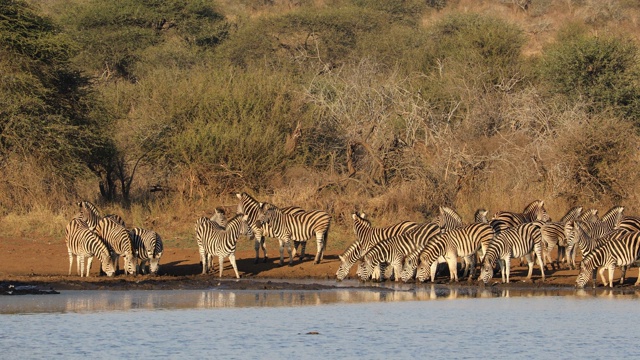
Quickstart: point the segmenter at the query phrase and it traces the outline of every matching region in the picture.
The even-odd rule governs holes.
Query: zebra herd
[[[477,279],[486,285],[492,278],[497,267],[503,282],[509,284],[512,259],[525,260],[528,266],[527,279],[531,280],[536,262],[543,281],[547,265],[556,271],[564,262],[571,269],[576,268],[576,253],[581,252],[580,272],[576,281],[577,287],[584,287],[591,278],[595,287],[597,269],[605,286],[613,286],[613,272],[616,266],[622,267],[622,284],[629,266],[635,263],[640,254],[640,217],[623,215],[623,206],[615,206],[601,217],[595,209],[585,210],[580,205],[571,209],[558,221],[552,222],[541,200],[535,200],[521,212],[499,211],[489,220],[485,209],[476,210],[473,223],[465,224],[455,209],[439,206],[439,214],[434,221],[423,223],[405,221],[383,228],[374,228],[364,213],[352,213],[353,229],[357,239],[339,256],[340,264],[335,276],[342,281],[357,262],[357,277],[363,281],[394,277],[396,281],[435,281],[439,263],[447,263],[450,281],[457,281],[461,278],[476,279],[476,271],[479,263],[480,272]],[[228,257],[237,278],[239,277],[235,254],[238,239],[242,234],[254,239],[256,264],[260,261],[260,248],[265,262],[268,258],[265,243],[266,236],[279,239],[280,266],[285,264],[285,248],[290,267],[300,248],[299,259],[305,258],[307,240],[316,237],[315,265],[323,260],[331,219],[328,213],[318,210],[307,210],[294,206],[280,208],[272,204],[258,201],[246,193],[234,193],[238,200],[236,214],[228,220],[223,209],[217,208],[212,218],[202,217],[196,220],[195,233],[203,274],[214,271],[213,256],[219,258],[219,276],[222,277],[223,261]],[[119,215],[101,216],[99,210],[88,201],[78,203],[80,211],[67,225],[65,235],[69,258],[69,276],[75,255],[79,276],[88,276],[93,257],[98,257],[103,272],[111,277],[118,272],[120,256],[124,260],[124,274],[157,273],[163,249],[161,238],[156,232],[138,227],[129,230]],[[458,276],[458,258],[461,258],[462,276]],[[551,254],[557,247],[557,258],[553,260]],[[608,278],[604,276],[604,269],[610,270]],[[640,285],[640,275],[635,285]]]
[[[348,274],[352,266],[359,262],[356,274],[363,281],[373,278],[383,280],[387,272],[397,281],[401,279],[406,282],[415,279],[422,282],[428,279],[434,282],[438,263],[448,263],[450,281],[458,281],[458,258],[462,258],[463,274],[470,281],[474,279],[477,259],[481,263],[479,279],[485,285],[493,277],[495,268],[499,267],[503,283],[509,283],[511,259],[524,259],[528,265],[527,279],[531,280],[535,261],[537,262],[543,281],[545,277],[545,264],[550,265],[552,270],[559,269],[561,261],[574,269],[577,250],[582,253],[580,272],[576,281],[577,287],[584,287],[591,278],[596,285],[596,269],[598,269],[605,286],[613,286],[613,272],[616,266],[623,268],[620,283],[624,282],[626,271],[640,256],[640,217],[623,215],[624,208],[616,205],[600,218],[595,209],[585,210],[580,206],[572,208],[558,222],[552,222],[541,199],[528,204],[521,213],[502,211],[496,213],[491,220],[486,219],[487,211],[483,209],[476,211],[474,223],[466,225],[453,208],[439,207],[440,213],[433,222],[422,224],[406,221],[384,228],[374,228],[363,213],[352,213],[353,224],[356,240],[339,257],[341,263],[336,273],[337,280],[343,280]],[[551,252],[557,247],[557,257],[554,263],[551,257]],[[609,277],[605,280],[604,269],[609,270]],[[635,285],[640,285],[640,275]]]
[[[119,215],[113,214],[102,216],[97,207],[88,201],[78,202],[79,211],[71,220],[65,228],[65,238],[69,259],[69,275],[71,275],[73,264],[73,257],[76,256],[77,272],[81,277],[89,275],[93,257],[97,257],[101,264],[101,270],[108,276],[113,276],[118,272],[119,264],[119,257],[123,257],[125,274],[150,273],[157,274],[159,267],[159,263],[163,250],[162,238],[154,231],[137,227],[127,230],[124,221]],[[85,257],[87,261],[85,274]]]
[[[202,267],[202,273],[205,274],[213,268],[209,266],[214,255],[219,257],[219,276],[222,277],[222,267],[224,258],[228,257],[238,279],[239,277],[235,257],[235,253],[238,237],[244,234],[254,239],[256,252],[255,263],[259,261],[260,248],[264,255],[263,261],[266,262],[268,258],[264,241],[265,236],[279,239],[280,265],[284,265],[284,251],[286,247],[289,257],[289,266],[293,265],[293,259],[296,255],[297,247],[301,247],[300,260],[304,259],[307,239],[316,236],[317,250],[314,263],[320,263],[323,258],[331,218],[329,214],[323,211],[316,210],[308,211],[295,206],[279,208],[272,204],[258,201],[246,193],[234,193],[239,201],[236,215],[227,222],[223,209],[218,209],[212,218],[201,217],[197,221],[195,226],[196,240],[198,245]]]

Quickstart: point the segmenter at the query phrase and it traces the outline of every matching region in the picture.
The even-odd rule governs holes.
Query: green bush
[[[573,102],[586,102],[592,112],[600,112],[611,108],[618,115],[628,117],[640,126],[640,84],[638,80],[640,73],[638,65],[638,46],[629,39],[607,36],[596,37],[587,35],[574,35],[563,38],[547,50],[540,64],[540,71],[543,80],[548,82],[548,91],[552,94],[563,95]]]

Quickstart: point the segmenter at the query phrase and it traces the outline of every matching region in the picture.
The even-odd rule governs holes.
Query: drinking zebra
[[[571,254],[575,246],[578,245],[584,258],[590,251],[598,245],[596,239],[601,238],[619,227],[623,219],[622,213],[624,208],[620,206],[615,206],[604,215],[600,221],[590,222],[579,220],[571,221],[566,224],[564,229],[568,244],[567,249]]]
[[[366,217],[365,213],[356,213],[352,214],[354,232],[356,236],[356,240],[347,248],[343,254],[339,255],[340,265],[335,275],[339,281],[343,280],[348,274],[352,266],[370,249],[378,243],[386,239],[415,230],[418,226],[417,222],[405,221],[386,227],[382,227],[374,228]]]
[[[531,279],[533,270],[533,260],[530,253],[534,252],[537,257],[543,280],[545,279],[544,264],[542,254],[542,244],[540,228],[542,222],[536,221],[509,228],[497,234],[494,239],[490,244],[485,255],[480,276],[481,281],[486,284],[493,276],[493,271],[494,267],[498,261],[501,268],[502,282],[509,283],[510,267],[511,258],[525,257],[529,268],[527,279]]]
[[[436,237],[430,242],[426,246],[422,251],[419,257],[419,263],[416,275],[417,279],[422,282],[430,277],[432,282],[435,280],[435,266],[439,257],[444,257],[448,265],[450,274],[450,281],[458,282],[457,263],[457,257],[465,258],[465,268],[462,277],[467,277],[470,282],[475,275],[476,256],[476,252],[481,251],[484,255],[493,239],[494,235],[493,229],[489,224],[479,223],[475,223],[459,229],[451,230]],[[405,271],[409,271],[405,264]]]
[[[395,281],[399,281],[401,276],[403,261],[406,256],[417,248],[424,248],[433,237],[441,233],[440,227],[434,223],[426,223],[418,226],[415,230],[401,234],[385,240],[377,244],[364,254],[363,261],[359,264],[357,273],[362,281],[368,280],[372,273],[374,268],[381,264],[385,263],[392,267],[394,271]],[[380,279],[383,280],[382,274]]]
[[[69,275],[71,275],[73,260],[73,256],[76,255],[77,269],[78,274],[82,277],[84,276],[84,259],[87,258],[86,275],[88,278],[94,255],[99,258],[102,270],[110,277],[114,275],[115,271],[112,262],[108,247],[104,244],[88,226],[85,221],[75,216],[65,228],[65,242],[67,246],[69,258]]]
[[[291,246],[291,241],[305,241],[315,235],[317,246],[317,250],[314,261],[315,265],[322,261],[327,239],[331,218],[329,214],[323,211],[316,210],[312,211],[297,212],[293,214],[287,214],[272,204],[264,203],[261,208],[262,215],[258,220],[260,224],[267,224],[271,227],[273,234],[280,240],[280,265],[284,265],[284,249],[285,245],[289,254],[289,265],[293,266],[293,256]]]
[[[136,260],[133,255],[133,250],[129,232],[120,224],[109,217],[103,217],[98,223],[96,229],[96,233],[101,240],[105,242],[111,252],[115,267],[117,273],[119,262],[119,257],[124,256],[124,268],[125,274],[136,274]]]
[[[584,257],[581,263],[581,270],[576,281],[576,286],[581,289],[586,285],[593,274],[593,287],[595,288],[597,279],[595,273],[597,268],[605,287],[608,285],[613,288],[613,279],[614,271],[616,266],[626,267],[634,263],[638,258],[640,250],[640,233],[623,231],[615,235],[602,245],[596,248]],[[608,282],[605,278],[604,269],[608,269]],[[640,272],[637,280],[635,284],[636,286],[640,284]],[[620,282],[624,282],[624,271]]]
[[[199,219],[196,229],[196,237],[201,244],[204,250],[204,261],[202,274],[206,274],[209,267],[207,263],[212,255],[218,256],[219,260],[219,277],[222,277],[224,258],[228,257],[237,278],[239,278],[235,256],[238,237],[247,232],[247,216],[243,214],[236,214],[233,218],[229,220],[226,227],[222,229],[217,224],[206,218]]]
[[[137,272],[144,274],[144,273],[157,274],[159,269],[159,263],[163,250],[163,244],[160,235],[154,231],[136,227],[128,231],[130,236],[135,257],[141,262],[137,265]]]

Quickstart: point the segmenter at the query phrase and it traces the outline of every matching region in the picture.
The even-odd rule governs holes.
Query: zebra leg
[[[457,257],[453,256],[449,256],[445,258],[450,272],[450,283],[456,281],[454,282],[458,282],[457,260]]]
[[[69,271],[68,275],[70,276],[72,271],[73,258],[73,254],[71,250],[68,251],[69,261]]]
[[[614,275],[615,265],[609,265],[608,267],[609,285],[612,289],[614,287],[613,280]]]
[[[285,242],[284,244],[287,248],[287,249],[289,256],[289,266],[293,266],[293,256],[294,256],[292,252],[292,245],[291,243],[292,241],[289,235],[285,238]],[[281,257],[281,264],[283,264],[282,254]]]
[[[322,261],[323,257],[324,249],[324,238],[323,233],[319,232],[316,235],[317,250],[314,262],[314,264],[318,264]],[[399,277],[399,272],[398,275]]]
[[[603,282],[603,286],[606,287],[608,285],[607,280],[604,275],[605,268],[604,266],[598,269],[598,273],[599,273]],[[595,285],[595,280],[594,282],[594,287]]]
[[[82,273],[83,269],[81,267],[81,263],[83,267],[84,265],[84,260],[83,256],[78,255],[77,254],[76,259],[77,275],[81,275],[79,276],[82,277]]]
[[[223,270],[224,256],[221,254],[218,255],[219,265],[219,277],[222,278],[223,272]]]
[[[638,276],[636,281],[634,285],[635,286],[636,286],[640,285],[640,267],[638,267]]]
[[[283,239],[279,239],[279,243],[280,261],[280,266],[283,266],[284,264],[284,246],[285,242]]]
[[[79,261],[77,265],[80,273],[80,277],[82,277],[84,276],[84,272],[85,260],[84,256],[79,256],[78,259]]]
[[[204,253],[204,249],[203,248],[203,253],[201,253],[202,272],[203,275],[207,273],[208,265],[207,263],[209,258],[208,255],[209,254]]]
[[[93,256],[92,256],[87,259],[86,273],[86,277],[89,277],[89,275],[93,260]]]
[[[301,261],[303,261],[306,256],[306,249],[307,241],[305,240],[306,241],[301,241],[299,242],[301,249],[299,257],[300,262]],[[296,247],[297,249],[297,244]]]
[[[623,285],[626,276],[626,272],[628,268],[628,266],[624,265],[626,266],[621,266],[621,272],[620,285]]]
[[[436,282],[435,281],[435,280],[437,269],[439,262],[440,261],[436,260],[430,266],[430,278],[432,283]]]
[[[233,268],[237,279],[241,278],[240,277],[237,268],[236,260],[235,255],[234,253],[233,253],[229,255],[229,260]]]

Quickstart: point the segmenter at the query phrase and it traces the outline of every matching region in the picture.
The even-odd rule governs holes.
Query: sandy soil
[[[327,287],[307,280],[302,283],[299,279],[333,280],[339,266],[338,251],[329,251],[321,264],[314,265],[311,256],[302,262],[296,261],[293,266],[278,266],[279,259],[272,258],[265,263],[254,264],[254,250],[240,251],[236,254],[240,276],[245,280],[236,283],[232,267],[227,259],[224,263],[223,278],[218,277],[217,257],[214,261],[216,268],[215,272],[202,276],[197,249],[165,248],[161,262],[161,268],[158,276],[146,275],[131,276],[119,275],[112,278],[98,276],[98,265],[95,260],[90,277],[81,278],[76,275],[76,266],[74,261],[72,276],[68,276],[69,265],[66,246],[63,242],[12,238],[0,238],[0,282],[5,288],[12,284],[26,288],[33,287],[58,290],[81,289],[188,289],[220,287],[246,289],[282,289],[310,289]],[[533,282],[523,282],[526,275],[526,267],[519,267],[514,261],[511,272],[511,284],[497,284],[500,278],[494,278],[494,286],[510,286],[542,288],[574,287],[578,270],[546,270],[547,279],[543,282],[538,267],[534,268]],[[633,287],[637,274],[637,269],[632,269],[623,287]],[[261,281],[253,282],[249,279],[284,279],[285,281],[269,282]],[[435,282],[448,283],[448,277],[439,277]],[[355,278],[356,265],[351,270],[350,277]],[[277,254],[277,249],[272,245],[271,254]],[[615,278],[619,278],[618,271]]]

